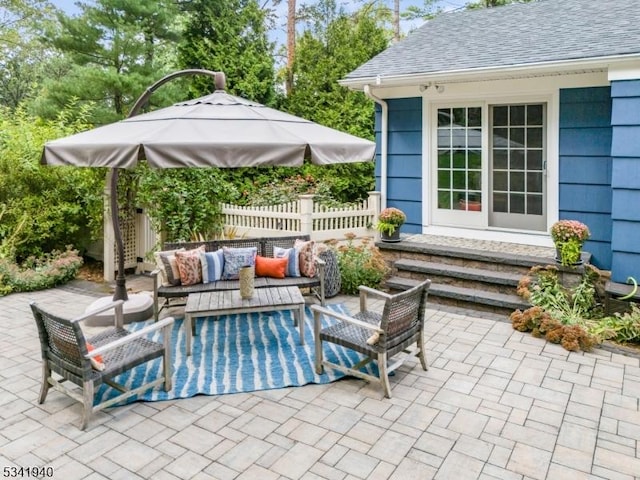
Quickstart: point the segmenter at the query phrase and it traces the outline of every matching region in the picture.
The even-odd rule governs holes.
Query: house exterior
[[[404,209],[408,217],[403,233],[429,233],[551,246],[549,227],[558,219],[577,219],[590,226],[591,237],[584,247],[592,254],[592,264],[612,271],[613,280],[625,282],[628,276],[640,277],[640,3],[636,0],[541,0],[530,3],[441,14],[347,75],[340,84],[363,91],[377,103],[376,124],[377,146],[376,178],[383,205]]]

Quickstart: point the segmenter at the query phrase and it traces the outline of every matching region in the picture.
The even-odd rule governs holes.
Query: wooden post
[[[300,233],[304,235],[311,235],[313,239],[313,203],[314,195],[307,194],[299,196],[300,208]]]

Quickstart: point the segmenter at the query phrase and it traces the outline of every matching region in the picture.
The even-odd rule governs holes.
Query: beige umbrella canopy
[[[107,167],[114,169],[111,184],[112,212],[119,262],[115,299],[125,299],[123,247],[117,214],[116,192],[118,168],[133,168],[143,158],[152,168],[207,167],[230,168],[264,166],[301,166],[305,158],[318,165],[371,161],[375,153],[375,143],[265,106],[249,100],[227,94],[224,90],[224,74],[205,70],[183,70],[169,75],[158,81],[141,96],[127,119],[46,143],[41,156],[41,164],[56,166]],[[173,78],[189,74],[206,74],[215,77],[216,90],[213,94],[140,115],[136,114],[156,89]]]
[[[121,168],[132,168],[143,158],[153,168],[206,167],[231,168],[261,166],[301,166],[305,158],[318,165],[371,161],[375,151],[375,143],[359,138],[218,90],[213,94],[140,115],[47,143],[42,154],[42,164]]]

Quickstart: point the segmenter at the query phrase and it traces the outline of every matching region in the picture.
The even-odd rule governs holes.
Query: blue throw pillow
[[[224,280],[238,279],[240,268],[244,266],[255,266],[255,261],[257,253],[257,247],[235,248],[223,247],[224,263],[222,278]]]
[[[208,283],[220,280],[222,277],[224,265],[224,258],[223,249],[218,249],[217,251],[200,253],[200,259],[202,267],[203,283]]]
[[[275,246],[274,247],[274,258],[287,258],[288,260],[286,272],[286,277],[301,277],[298,252],[295,248],[289,248],[287,249]]]

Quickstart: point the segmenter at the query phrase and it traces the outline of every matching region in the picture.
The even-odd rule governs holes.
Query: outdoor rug
[[[192,356],[186,356],[185,331],[182,318],[176,319],[172,331],[173,389],[167,392],[160,386],[128,399],[125,404],[140,400],[153,401],[192,397],[199,394],[214,395],[262,390],[304,385],[309,383],[322,384],[329,383],[343,377],[341,372],[326,368],[324,375],[316,375],[314,366],[313,314],[307,306],[305,312],[305,345],[299,344],[299,328],[294,326],[293,313],[289,311],[231,315],[197,319],[197,335],[192,338]],[[161,358],[116,377],[117,382],[133,388],[159,375],[161,371]],[[323,345],[325,358],[335,363],[352,366],[362,360],[362,355],[325,341]],[[97,391],[95,403],[102,402],[120,393],[103,384]],[[132,323],[127,327],[132,330],[141,329],[152,321]],[[350,314],[343,305],[331,305],[327,308],[346,314]],[[377,375],[376,367],[370,364],[362,370]],[[328,325],[334,321],[323,315],[323,325]],[[150,339],[160,340],[161,336],[159,332]]]

